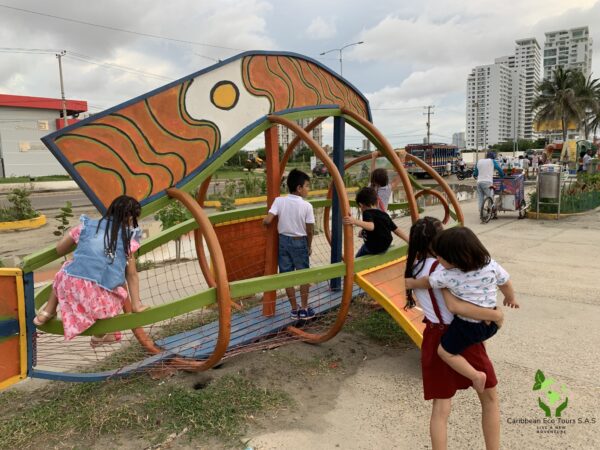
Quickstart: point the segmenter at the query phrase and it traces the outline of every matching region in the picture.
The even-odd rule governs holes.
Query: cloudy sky
[[[319,53],[354,42],[364,41],[363,45],[348,48],[343,55],[344,76],[365,93],[370,102],[375,123],[395,146],[421,141],[425,133],[424,105],[434,105],[432,141],[449,142],[453,132],[464,131],[466,78],[472,67],[493,62],[494,58],[514,52],[514,40],[534,36],[543,48],[544,32],[587,25],[596,44],[592,69],[600,75],[600,0],[524,0],[517,2],[502,0],[435,0],[419,2],[380,0],[368,2],[353,0],[278,0],[171,0],[167,2],[132,0],[126,2],[113,0],[87,2],[71,0],[44,2],[29,0],[0,0],[0,93],[54,97],[60,96],[57,62],[54,51],[67,50],[63,67],[67,98],[87,100],[92,113],[100,111],[245,50],[287,50],[309,55],[339,72],[336,52],[320,57]],[[359,147],[361,141],[355,132],[349,130],[347,147]],[[331,140],[327,123],[326,143]]]

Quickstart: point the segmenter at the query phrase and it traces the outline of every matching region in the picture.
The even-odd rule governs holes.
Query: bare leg
[[[50,318],[56,314],[58,304],[58,300],[56,295],[53,288],[46,304],[43,309],[39,312],[37,316],[35,317],[34,322],[37,325],[42,325],[47,322]],[[40,314],[42,310],[47,314]]]
[[[440,344],[438,347],[438,354],[442,360],[458,373],[470,379],[473,383],[473,387],[479,394],[484,392],[487,375],[483,372],[475,370],[467,360],[460,355],[454,355],[444,350]]]
[[[297,310],[298,308],[295,293],[295,288],[293,287],[288,287],[290,288],[286,288],[286,293],[290,302],[292,310]]]
[[[304,284],[300,286],[301,302],[303,310],[308,308],[308,297],[310,284]]]
[[[432,444],[432,450],[447,450],[447,425],[448,419],[451,409],[451,399],[434,399],[433,401],[432,412],[430,422],[430,433]]]
[[[500,447],[500,421],[499,402],[496,387],[485,389],[483,393],[478,393],[479,398],[482,406],[482,427],[486,446],[486,450],[498,450]]]

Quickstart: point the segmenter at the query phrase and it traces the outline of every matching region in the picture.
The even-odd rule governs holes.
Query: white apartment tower
[[[460,149],[464,149],[465,147],[465,132],[457,132],[452,134],[452,144]]]
[[[524,97],[524,131],[523,135],[524,139],[532,140],[537,137],[534,133],[533,127],[534,115],[532,108],[532,104],[537,93],[536,88],[541,78],[541,51],[540,46],[535,38],[520,39],[516,41],[515,55],[514,60],[514,67],[523,71],[525,76]]]
[[[283,126],[278,125],[278,133],[279,145],[283,147],[284,151],[296,136],[294,132]],[[321,147],[323,144],[323,139],[322,122],[310,132],[311,136]],[[312,122],[313,118],[305,118],[295,121],[303,128],[305,128]],[[300,142],[296,148],[298,149],[307,145]]]
[[[525,76],[525,72],[521,69],[514,67],[516,57],[503,57],[497,59],[494,64],[475,67],[467,79],[467,108],[466,147],[472,149],[485,149],[491,145],[524,138]]]
[[[559,65],[566,69],[577,69],[581,71],[586,78],[591,74],[592,52],[592,48],[593,42],[590,36],[588,26],[566,30],[562,30],[545,33],[546,39],[544,46],[544,78],[549,79],[553,78],[553,72]]]

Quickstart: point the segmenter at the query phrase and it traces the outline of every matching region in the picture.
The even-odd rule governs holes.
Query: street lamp
[[[363,44],[365,42],[363,41],[358,41],[360,42],[351,43],[344,46],[340,48],[332,49],[319,54],[322,56],[334,51],[338,51],[339,52],[340,72],[340,76],[343,76],[343,69],[342,54],[343,50],[351,46]]]

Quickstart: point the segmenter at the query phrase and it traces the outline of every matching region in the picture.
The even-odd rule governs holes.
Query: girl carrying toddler
[[[495,321],[500,322],[504,316],[500,310],[480,307],[468,302],[459,300],[445,289],[430,288],[428,280],[438,278],[446,269],[437,260],[434,252],[437,247],[433,243],[437,242],[436,236],[445,234],[456,229],[442,231],[441,221],[431,217],[426,217],[415,222],[410,231],[408,256],[405,275],[409,305],[413,307],[415,296],[424,312],[426,324],[421,351],[421,359],[424,396],[426,400],[433,400],[432,411],[430,422],[430,433],[434,450],[447,448],[447,424],[451,406],[451,400],[457,390],[468,389],[472,384],[471,379],[460,374],[445,363],[438,353],[440,342],[456,318],[455,313],[472,320]],[[481,341],[460,350],[460,357],[476,370],[485,374],[484,390],[478,393],[482,408],[482,425],[487,450],[499,448],[500,421],[499,406],[496,389],[497,382],[493,366]],[[462,242],[458,241],[459,248]]]

